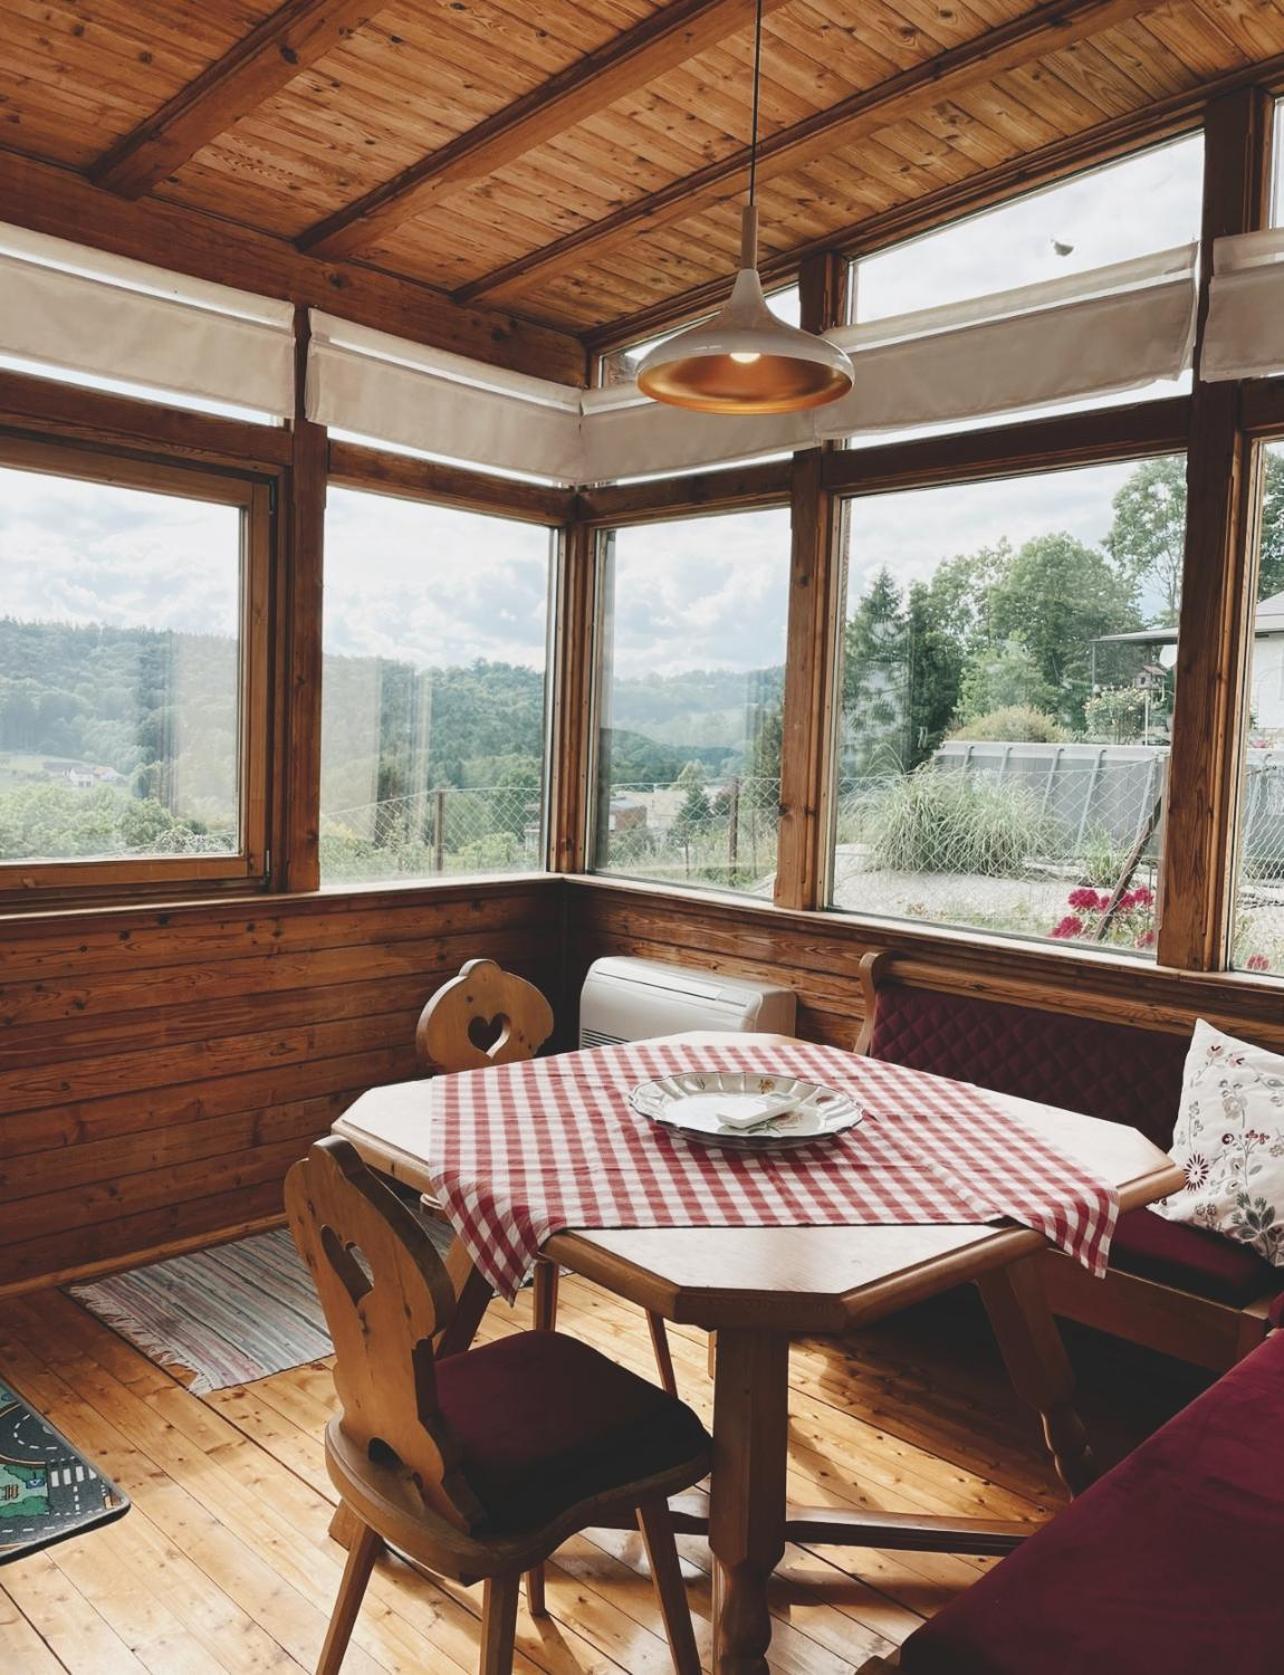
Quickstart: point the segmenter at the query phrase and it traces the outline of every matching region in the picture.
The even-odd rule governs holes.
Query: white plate
[[[628,1099],[634,1110],[697,1141],[749,1151],[788,1149],[846,1132],[862,1120],[863,1110],[850,1094],[792,1076],[756,1072],[691,1070],[660,1078],[633,1088]],[[749,1130],[724,1119],[750,1107],[750,1102],[786,1097],[791,1100],[791,1109]]]

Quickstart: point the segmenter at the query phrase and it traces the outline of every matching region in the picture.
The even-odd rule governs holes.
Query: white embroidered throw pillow
[[[1284,1267],[1284,1058],[1224,1034],[1201,1019],[1196,1025],[1185,1065],[1181,1102],[1171,1150],[1175,1161],[1186,1170],[1186,1186],[1152,1208],[1173,1222],[1186,1222],[1249,1246],[1274,1266]]]

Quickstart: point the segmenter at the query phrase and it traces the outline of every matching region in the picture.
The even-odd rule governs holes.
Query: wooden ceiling
[[[84,176],[105,192],[241,224],[319,258],[381,269],[456,299],[595,338],[721,283],[734,261],[737,207],[744,188],[752,47],[751,0],[308,0],[0,0],[0,146]],[[764,243],[782,269],[793,251],[858,233],[903,206],[997,176],[1023,156],[1101,132],[1284,54],[1284,0],[853,0],[766,0],[761,196]]]

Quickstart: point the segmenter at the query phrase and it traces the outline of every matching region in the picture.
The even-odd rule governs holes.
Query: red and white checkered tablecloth
[[[640,1044],[595,1049],[444,1077],[431,1083],[430,1172],[439,1202],[479,1269],[503,1296],[514,1297],[547,1237],[565,1228],[981,1223],[1005,1217],[1035,1229],[1098,1275],[1105,1271],[1119,1203],[1114,1187],[1053,1147],[977,1088],[839,1050],[802,1043],[785,1047],[733,1043],[724,1045]],[[627,1095],[638,1084],[676,1071],[745,1070],[802,1077],[851,1091],[865,1109],[865,1120],[845,1136],[776,1154],[748,1154],[692,1142],[630,1110]]]

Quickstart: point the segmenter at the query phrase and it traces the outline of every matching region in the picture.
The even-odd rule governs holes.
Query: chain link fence
[[[339,809],[323,809],[321,827],[322,873],[327,882],[507,870],[535,870],[543,866],[541,796],[537,789],[502,787],[443,787]]]
[[[637,782],[613,784],[599,816],[596,865],[602,870],[667,881],[699,882],[755,893],[769,892],[775,869],[781,783],[776,778],[731,776],[721,780],[704,780],[693,776],[665,783]]]

